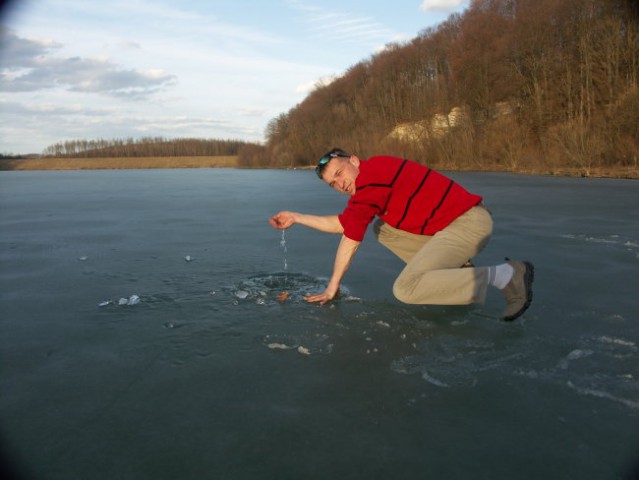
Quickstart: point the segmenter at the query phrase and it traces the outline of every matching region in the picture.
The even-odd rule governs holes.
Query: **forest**
[[[634,0],[474,0],[462,14],[454,14],[437,27],[424,30],[408,43],[393,45],[348,69],[330,84],[319,84],[300,104],[268,122],[265,145],[246,144],[239,149],[241,166],[295,167],[314,164],[323,153],[336,145],[363,158],[377,153],[409,157],[438,168],[515,171],[550,171],[571,168],[586,174],[597,168],[636,168],[639,155],[639,3]]]
[[[160,157],[233,156],[237,155],[240,149],[249,143],[239,140],[214,140],[191,138],[169,139],[162,137],[145,137],[137,139],[130,138],[126,139],[72,140],[59,142],[48,147],[42,153],[42,157],[67,158],[100,158],[115,157],[119,158]]]

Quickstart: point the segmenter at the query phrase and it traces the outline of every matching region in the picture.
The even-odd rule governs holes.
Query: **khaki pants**
[[[432,236],[414,234],[393,228],[380,219],[375,222],[373,227],[377,239],[407,264],[394,283],[393,292],[396,298],[404,303],[416,304],[457,305],[484,302],[488,283],[488,267],[459,268],[480,252],[486,245],[492,234],[493,222],[489,212],[484,206],[475,206],[459,217],[443,230]]]

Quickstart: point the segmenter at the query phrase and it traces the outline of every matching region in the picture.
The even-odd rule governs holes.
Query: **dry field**
[[[104,169],[143,169],[166,168],[237,168],[237,156],[198,156],[196,157],[166,157],[112,158],[51,158],[29,159],[6,159],[0,160],[0,170],[81,170]]]

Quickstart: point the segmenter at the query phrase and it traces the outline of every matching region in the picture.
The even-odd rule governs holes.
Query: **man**
[[[482,198],[467,191],[457,183],[441,174],[417,162],[389,156],[376,156],[364,161],[336,147],[321,158],[316,168],[317,175],[331,187],[350,196],[347,206],[339,216],[317,216],[283,210],[268,220],[275,229],[286,229],[295,224],[301,224],[321,231],[343,235],[337,249],[332,276],[324,292],[305,297],[305,301],[323,304],[338,295],[341,282],[364,236],[368,226],[375,216],[379,217],[373,227],[378,240],[407,264],[394,283],[393,292],[396,298],[404,303],[417,304],[457,305],[484,302],[488,286],[494,286],[503,292],[507,306],[501,318],[511,321],[522,315],[532,302],[533,265],[526,261],[511,261],[491,267],[475,267],[468,262],[485,247],[492,233],[493,225],[491,214],[483,205]]]

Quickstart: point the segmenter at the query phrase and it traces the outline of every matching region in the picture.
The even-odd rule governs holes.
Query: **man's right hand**
[[[273,228],[281,230],[287,229],[296,223],[295,219],[295,215],[293,212],[285,211],[281,211],[269,219],[269,222]]]

